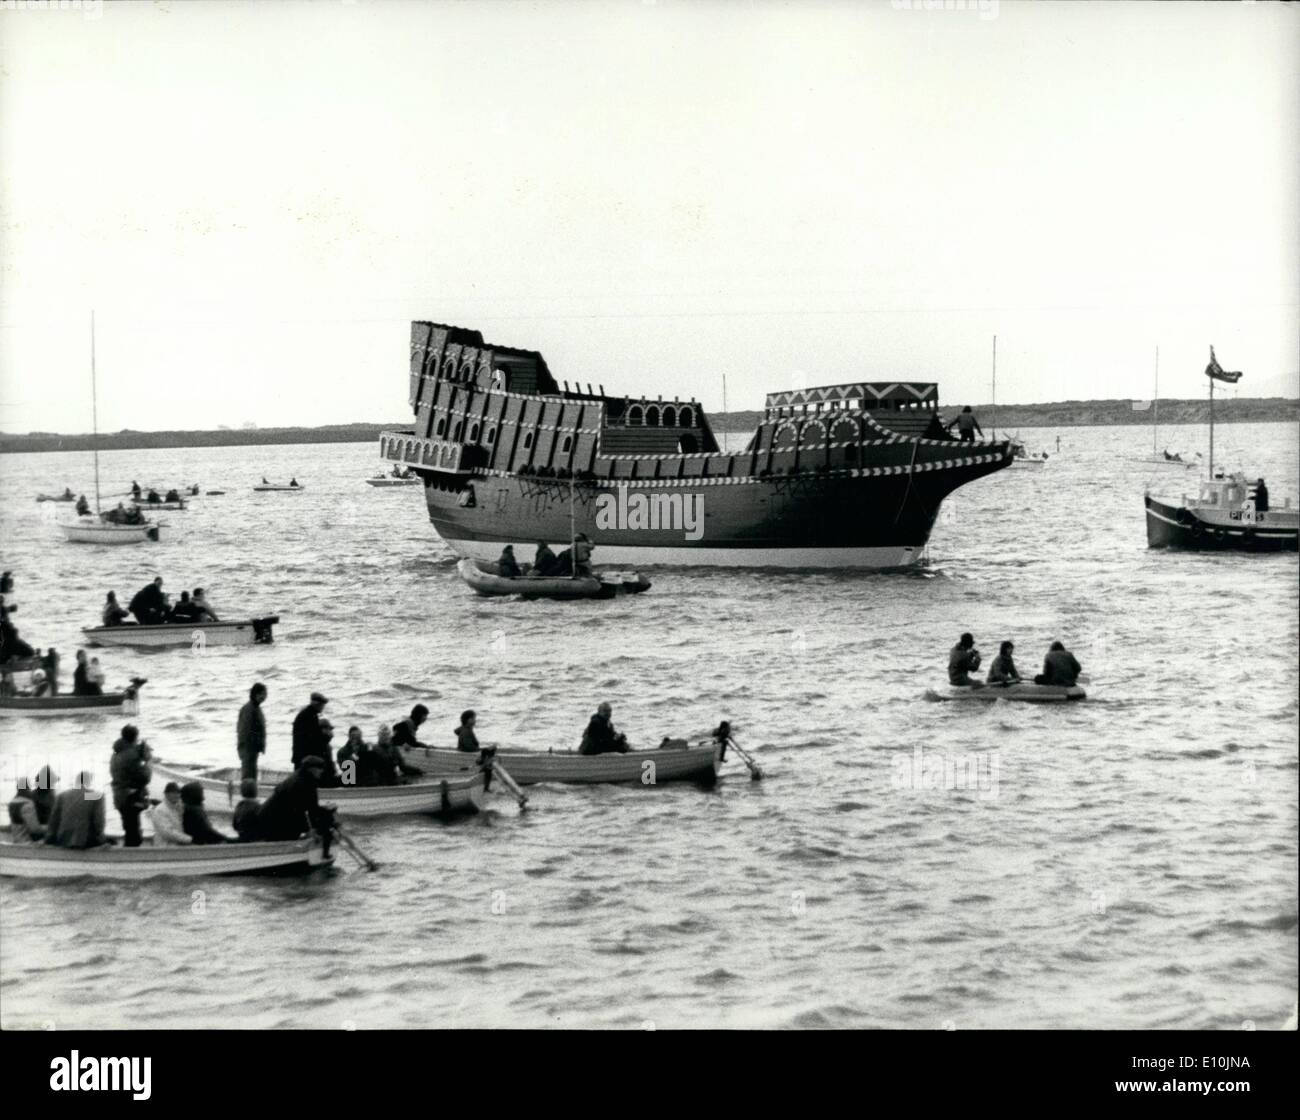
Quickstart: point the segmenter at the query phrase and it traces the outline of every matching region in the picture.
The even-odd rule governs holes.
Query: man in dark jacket
[[[1082,667],[1072,654],[1067,651],[1062,642],[1053,641],[1045,658],[1043,673],[1035,677],[1035,684],[1071,687],[1076,685]]]
[[[256,826],[258,838],[262,840],[279,841],[298,839],[313,828],[324,838],[326,856],[334,821],[334,810],[320,807],[318,793],[320,779],[325,771],[324,760],[315,756],[308,756],[294,773],[279,783],[257,812]]]
[[[593,755],[603,753],[625,753],[630,749],[625,735],[616,731],[612,724],[612,706],[607,702],[602,702],[598,707],[597,713],[592,716],[580,744],[580,753],[584,755]]]
[[[229,842],[230,838],[219,832],[212,826],[203,806],[204,792],[200,783],[196,781],[187,783],[181,787],[180,794],[183,807],[182,816],[182,824],[184,831],[195,845],[218,844]]]
[[[963,687],[979,687],[981,683],[972,679],[970,674],[978,670],[982,656],[975,647],[973,636],[969,633],[963,633],[958,642],[950,652],[948,671],[949,680],[951,685]]]
[[[135,594],[129,605],[129,609],[140,624],[155,624],[167,622],[168,612],[167,602],[163,590],[163,579],[159,575],[152,583],[147,585]]]
[[[522,572],[514,555],[513,546],[507,544],[503,549],[498,561],[498,574],[505,578],[518,578]]]
[[[305,758],[312,757],[323,760],[324,740],[320,727],[321,714],[328,703],[328,698],[318,692],[312,692],[309,704],[297,713],[292,726],[292,764],[297,769]]]
[[[261,706],[269,693],[264,684],[257,682],[250,688],[249,699],[240,709],[237,724],[237,750],[241,767],[241,778],[257,780],[258,756],[265,752],[266,741],[265,720]]]
[[[427,749],[427,745],[418,740],[417,735],[418,730],[428,717],[428,708],[422,704],[417,704],[413,708],[408,718],[404,719],[393,725],[393,744],[401,748],[415,747]]]
[[[151,752],[146,742],[140,739],[138,728],[129,724],[123,727],[120,738],[114,745],[114,753],[110,765],[111,782],[114,804],[121,817],[125,836],[124,847],[136,847],[141,845],[140,814],[147,806],[147,791],[152,774],[149,764]]]
[[[258,819],[261,803],[257,798],[257,781],[246,778],[241,781],[241,800],[235,805],[232,816],[232,825],[240,840],[247,842],[263,839],[259,831],[260,825]]]
[[[103,793],[91,790],[92,775],[88,770],[79,774],[74,787],[59,794],[55,800],[47,826],[45,840],[47,844],[73,849],[86,849],[105,844],[105,814]]]
[[[557,562],[557,558],[546,542],[539,540],[530,574],[541,577],[549,576],[555,573]]]

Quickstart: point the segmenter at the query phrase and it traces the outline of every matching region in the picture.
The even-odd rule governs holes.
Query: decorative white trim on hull
[[[634,547],[602,544],[597,540],[594,561],[597,565],[676,566],[689,567],[875,569],[910,567],[920,563],[924,549],[920,546],[896,546],[869,548],[760,548]],[[445,543],[459,555],[481,560],[497,560],[506,542],[445,539]],[[516,546],[526,548],[521,557],[526,558],[527,549],[536,542],[516,542]]]

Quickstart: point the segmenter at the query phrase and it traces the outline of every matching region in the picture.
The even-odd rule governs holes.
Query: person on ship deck
[[[1269,506],[1269,494],[1264,478],[1258,478],[1253,488],[1252,497],[1255,503],[1255,509],[1256,513],[1268,512]]]
[[[1053,641],[1045,658],[1043,673],[1035,676],[1035,684],[1068,687],[1075,686],[1082,668],[1076,658],[1068,652],[1061,641]]]
[[[981,660],[981,655],[975,647],[973,636],[969,633],[963,633],[958,642],[950,652],[948,671],[950,685],[962,687],[981,687],[982,683],[971,678],[970,674],[978,670]]]
[[[949,432],[955,426],[958,430],[958,437],[961,442],[973,442],[977,431],[983,438],[983,433],[970,405],[966,405],[955,419],[945,426]]]

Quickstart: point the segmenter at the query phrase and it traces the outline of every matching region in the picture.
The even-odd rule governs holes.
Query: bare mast
[[[93,435],[92,444],[94,463],[96,504],[96,514],[101,515],[100,481],[98,455],[97,393],[95,327],[95,314],[92,308],[90,321],[91,361],[92,393],[92,415]]]

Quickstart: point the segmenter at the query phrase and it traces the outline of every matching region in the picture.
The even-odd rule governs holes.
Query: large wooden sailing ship
[[[789,567],[905,567],[919,562],[944,498],[958,487],[1010,465],[1012,453],[1007,441],[958,442],[942,426],[935,383],[857,382],[768,394],[764,418],[743,452],[721,450],[699,401],[617,396],[598,388],[557,383],[539,352],[486,344],[478,331],[417,321],[411,331],[409,400],[416,419],[411,429],[380,433],[381,456],[414,469],[423,483],[430,520],[443,539],[461,556],[495,560],[504,544],[563,543],[577,530],[592,539],[600,563]]]

